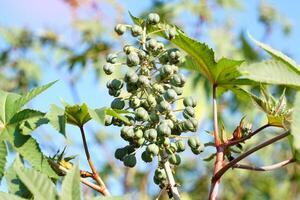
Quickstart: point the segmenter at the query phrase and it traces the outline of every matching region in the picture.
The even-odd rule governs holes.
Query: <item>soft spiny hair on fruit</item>
[[[141,157],[144,162],[152,162],[156,156],[158,159],[158,166],[155,172],[154,178],[154,182],[162,187],[166,186],[166,173],[162,166],[164,162],[168,159],[172,165],[178,165],[182,162],[178,153],[183,152],[187,146],[182,138],[188,138],[188,144],[194,154],[200,154],[203,150],[204,146],[197,137],[182,137],[181,134],[187,132],[196,132],[198,124],[195,118],[195,110],[196,102],[193,97],[181,97],[183,91],[183,87],[186,81],[184,76],[179,71],[178,66],[182,61],[182,53],[176,48],[166,49],[163,43],[151,37],[154,32],[163,32],[166,38],[170,40],[176,38],[176,29],[172,27],[166,30],[152,31],[158,24],[160,20],[159,14],[151,13],[141,25],[132,25],[118,24],[115,28],[115,32],[119,35],[123,35],[126,31],[130,31],[132,36],[138,39],[137,46],[126,44],[123,48],[122,52],[107,55],[107,62],[103,67],[104,72],[109,76],[117,69],[126,65],[128,70],[122,79],[114,79],[107,82],[107,86],[110,95],[115,97],[111,104],[112,109],[127,111],[127,117],[130,123],[126,123],[118,118],[107,116],[105,120],[106,125],[122,126],[121,133],[121,137],[128,142],[128,145],[115,151],[115,157],[123,162],[126,167],[134,167],[137,161],[136,156],[136,152],[140,149],[143,151]],[[183,101],[184,109],[178,110],[173,109],[177,101]],[[182,115],[178,115],[181,111]]]

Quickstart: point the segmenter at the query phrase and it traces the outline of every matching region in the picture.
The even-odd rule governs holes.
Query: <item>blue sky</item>
[[[70,24],[71,14],[69,8],[60,0],[0,0],[0,26],[13,27],[28,27],[35,30],[40,30],[46,27],[52,28],[62,33]],[[285,1],[272,1],[277,8],[291,21],[293,28],[292,34],[289,38],[285,38],[278,29],[277,27],[271,37],[265,42],[277,49],[286,52],[300,64],[300,1],[294,0],[287,0]],[[39,96],[37,100],[32,103],[34,107],[47,111],[51,103],[59,105],[62,98],[68,102],[73,103],[73,99],[68,86],[61,78],[62,74],[57,72],[52,66],[45,66],[43,69],[43,77],[42,82],[46,83],[54,80],[61,79],[58,83],[43,94]],[[101,86],[94,86],[97,84],[91,75],[93,71],[87,71],[76,86],[77,89],[80,93],[81,100],[92,107],[98,107],[107,106],[111,99],[107,94],[105,87]],[[257,8],[258,0],[246,1],[244,10],[233,14],[231,10],[227,10],[225,14],[232,15],[235,22],[238,24],[237,29],[241,29],[248,30],[255,38],[260,39],[263,34],[263,30],[262,25],[257,22]],[[151,4],[147,1],[123,0],[122,3],[126,9],[137,15]],[[71,152],[81,145],[80,137],[75,137],[73,142],[77,145],[68,150]],[[63,138],[57,134],[53,136],[56,140],[53,145],[58,146],[63,142]],[[69,129],[70,134],[79,134],[77,130],[71,128]],[[42,147],[48,148],[52,144],[42,143]],[[46,126],[44,129],[48,132],[55,131]],[[92,149],[92,153],[98,154],[99,149]],[[215,13],[217,17],[222,18],[223,14]],[[84,159],[83,154],[79,158]],[[92,138],[88,135],[88,140]]]

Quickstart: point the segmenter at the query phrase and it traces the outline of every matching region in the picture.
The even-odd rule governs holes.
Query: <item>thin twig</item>
[[[212,181],[215,181],[220,179],[224,173],[236,164],[241,160],[253,153],[269,145],[274,143],[279,140],[284,138],[290,134],[290,132],[289,130],[285,132],[264,142],[250,149],[239,156],[228,163],[220,170],[213,176]]]
[[[242,164],[235,164],[233,167],[233,168],[249,170],[258,171],[269,171],[281,168],[291,163],[294,163],[296,161],[295,158],[291,158],[289,159],[284,161],[271,165],[259,167],[253,166]]]
[[[245,136],[239,139],[235,140],[230,140],[226,143],[223,145],[228,146],[232,146],[240,143],[246,141],[244,140],[250,139],[250,138],[263,130],[268,127],[272,125],[269,124],[266,124],[262,126],[256,130]]]
[[[110,193],[106,187],[105,184],[97,172],[97,171],[91,159],[89,151],[86,140],[85,135],[84,129],[82,125],[80,128],[80,130],[83,142],[85,152],[87,160],[91,169],[93,174],[93,178],[97,183],[103,190],[103,195],[106,196],[111,196]]]

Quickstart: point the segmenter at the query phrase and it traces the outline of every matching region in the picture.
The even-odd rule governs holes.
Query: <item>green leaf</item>
[[[81,199],[80,188],[80,177],[78,165],[77,163],[71,170],[69,170],[62,183],[62,192],[60,198],[62,200],[79,200]]]
[[[299,153],[300,151],[300,131],[299,133],[300,127],[300,92],[297,92],[294,104],[294,108],[292,116],[291,130],[291,134],[293,139],[292,140],[292,145],[295,151]],[[298,159],[296,160],[300,161],[300,156],[296,158]]]
[[[238,61],[225,58],[222,58],[217,62],[216,67],[213,68],[212,72],[215,82],[215,84],[220,85],[224,84],[228,84],[232,83],[232,81],[238,78],[241,74],[238,69],[243,62],[244,61]]]
[[[31,100],[41,93],[46,90],[58,81],[54,81],[52,82],[51,82],[45,85],[35,88],[25,95],[20,98],[15,102],[16,104],[15,106],[20,109],[22,107],[26,104]]]
[[[271,47],[263,43],[256,40],[249,34],[248,34],[251,40],[255,42],[256,44],[267,52],[275,59],[279,61],[284,63],[289,66],[290,69],[294,71],[298,74],[300,73],[299,65],[292,59],[286,55],[279,51],[274,49]]]
[[[6,163],[7,149],[6,144],[3,140],[0,144],[0,183],[2,179],[2,176],[3,178]]]
[[[92,118],[96,121],[102,124],[104,124],[105,120],[105,116],[108,115],[116,118],[121,120],[127,124],[130,124],[130,121],[124,116],[120,114],[127,114],[131,113],[131,112],[123,110],[119,110],[106,107],[102,107],[104,108],[96,109],[89,109],[89,113]]]
[[[47,114],[46,117],[49,121],[52,126],[60,133],[65,136],[66,132],[65,128],[66,126],[66,117],[64,113],[65,111],[61,108],[53,104],[52,104],[50,108],[50,110]]]
[[[243,75],[243,78],[249,79],[256,82],[261,83],[273,84],[280,85],[284,85],[292,87],[299,89],[300,87],[300,72],[296,72],[295,70],[285,63],[278,60],[267,60],[269,61],[264,61],[256,63],[249,64],[245,64],[240,67],[239,70]]]
[[[38,111],[30,109],[25,109],[21,111],[20,111],[14,115],[10,121],[9,120],[9,124],[12,124],[19,123],[26,120],[33,118],[40,118],[44,117],[45,113]]]
[[[4,126],[5,126],[17,111],[19,110],[15,104],[16,100],[20,98],[21,96],[17,94],[13,93],[10,93],[3,91],[0,90],[0,120]]]
[[[27,199],[32,197],[32,195],[30,192],[22,182],[17,175],[16,171],[14,169],[14,162],[5,172],[5,177],[8,188],[9,193],[15,194],[19,196]]]
[[[19,157],[17,157],[16,161],[14,164],[14,168],[17,174],[20,179],[31,192],[33,195],[35,199],[44,200],[55,200],[56,198],[56,193],[55,186],[51,180],[44,174],[31,169],[25,168],[21,162]]]
[[[80,127],[81,127],[91,119],[88,108],[86,104],[81,104],[83,105],[66,106],[65,110],[65,114],[67,121],[67,123]]]
[[[0,192],[0,199],[3,200],[26,200],[24,198],[20,198],[20,197],[15,195],[2,192]]]
[[[134,23],[140,26],[144,23],[144,20],[140,18],[133,16],[131,12],[129,11],[128,11],[131,18]]]
[[[12,145],[15,150],[27,160],[28,160],[33,167],[37,170],[49,176],[49,177],[56,178],[58,177],[49,164],[46,157],[45,157],[41,151],[39,146],[35,139],[28,135],[24,135],[22,134],[16,129],[14,133],[9,135],[9,141]]]

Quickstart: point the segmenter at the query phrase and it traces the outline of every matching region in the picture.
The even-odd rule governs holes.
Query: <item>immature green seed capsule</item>
[[[177,146],[177,144],[173,142],[171,142],[170,147],[170,151],[171,149],[172,153],[174,153],[178,151]]]
[[[193,149],[197,148],[198,144],[197,143],[197,139],[194,137],[190,137],[188,140],[188,145],[189,145],[191,149]]]
[[[166,77],[172,74],[173,70],[171,65],[163,65],[160,69],[160,74],[162,77]]]
[[[150,117],[151,122],[156,123],[158,123],[160,118],[158,117],[160,116],[155,113],[151,113],[149,117]]]
[[[182,82],[181,77],[177,74],[176,74],[172,76],[170,83],[175,86],[177,87],[181,87],[182,86]]]
[[[120,94],[120,90],[110,89],[109,90],[109,95],[116,97],[118,97]]]
[[[186,106],[183,112],[183,115],[185,119],[189,119],[194,117],[195,115],[195,111],[193,107],[189,106],[187,108]]]
[[[171,110],[171,106],[168,102],[164,101],[162,101],[160,102],[158,107],[159,111],[163,113],[163,112],[170,111]]]
[[[115,109],[119,109],[120,110],[124,108],[125,104],[125,102],[120,98],[116,98],[112,101],[111,106],[111,108]]]
[[[127,154],[127,152],[125,148],[118,148],[117,150],[116,148],[115,155],[114,153],[115,158],[120,160],[123,161],[123,159]]]
[[[164,137],[163,140],[163,146],[165,147],[169,147],[171,143],[169,138],[168,137]]]
[[[135,166],[137,161],[135,155],[133,154],[129,154],[131,155],[126,155],[123,160],[124,165],[128,167],[132,167],[131,168]]]
[[[185,144],[183,140],[181,139],[180,139],[176,141],[177,148],[177,152],[183,152],[185,149]]]
[[[128,54],[133,53],[135,52],[135,48],[133,46],[129,45],[125,45],[123,48],[123,52],[128,55]]]
[[[151,93],[149,96],[148,94],[147,101],[147,102],[151,108],[152,108],[156,107],[157,103],[155,98]]]
[[[145,162],[151,162],[153,159],[153,154],[149,154],[148,151],[144,151],[141,155],[142,160]]]
[[[175,38],[176,36],[176,32],[175,28],[171,28],[165,31],[165,32],[167,39],[171,40]]]
[[[106,60],[108,63],[115,64],[117,60],[117,55],[115,54],[108,54],[108,57],[107,55]]]
[[[105,74],[110,75],[112,74],[114,69],[113,65],[112,65],[108,63],[106,63],[103,67],[103,72],[104,70]]]
[[[159,135],[166,136],[170,136],[171,134],[171,130],[169,126],[165,123],[160,124],[157,128],[157,131]]]
[[[138,146],[138,147],[142,146],[145,142],[145,138],[139,138],[136,142],[136,143]]]
[[[197,155],[203,152],[204,150],[204,145],[200,146],[196,148],[191,148],[191,151],[196,155]]]
[[[138,83],[139,83],[143,86],[148,86],[150,83],[150,81],[147,76],[141,75],[140,77],[139,75]]]
[[[154,129],[148,129],[150,130],[149,133],[149,137],[148,135],[149,140],[153,142],[156,141],[157,137],[157,131]]]
[[[135,96],[131,98],[130,98],[129,102],[129,106],[132,108],[138,108],[140,106],[141,102],[139,98]]]
[[[195,128],[193,123],[189,120],[185,120],[187,121],[184,121],[184,128],[189,131],[195,132],[196,130],[196,128]]]
[[[169,89],[165,92],[164,97],[166,100],[166,101],[170,102],[175,100],[177,98],[177,94],[173,89]]]
[[[151,51],[155,50],[157,48],[157,44],[158,44],[156,40],[154,39],[149,39],[151,40],[147,41],[146,45],[147,49],[149,49]]]
[[[142,27],[141,27],[137,25],[133,25],[131,29],[131,33],[133,37],[135,37],[139,36],[143,34],[143,30]]]
[[[158,178],[159,180],[163,180],[167,178],[165,170],[161,168],[157,168],[154,173],[154,176]]]
[[[160,123],[164,123],[168,125],[170,129],[173,129],[174,128],[174,124],[172,120],[168,119],[165,120]]]
[[[185,97],[183,101],[184,106],[186,107],[190,106],[191,107],[195,107],[196,105],[196,100],[192,97]]]
[[[112,117],[107,115],[106,114],[105,119],[104,121],[106,122],[104,122],[105,126],[110,126],[112,123]]]
[[[140,107],[135,110],[135,114],[136,120],[141,121],[147,121],[149,117],[148,113],[144,108]]]
[[[114,29],[117,34],[120,35],[124,34],[124,33],[126,30],[126,26],[122,24],[118,24],[114,27],[116,28]]]
[[[155,13],[151,13],[149,14],[147,19],[149,23],[154,25],[159,23],[160,19],[159,15]]]
[[[171,156],[170,154],[169,161],[170,163],[174,165],[179,165],[181,163],[181,159],[179,155],[177,154],[172,154]]]
[[[130,71],[126,73],[124,77],[124,81],[128,83],[136,83],[138,80],[138,76],[134,71]]]
[[[172,88],[177,94],[178,95],[182,95],[183,91],[183,89],[179,87],[176,87],[172,86]]]
[[[138,50],[140,51],[137,51],[137,53],[140,59],[142,60],[146,58],[147,56],[146,52],[142,50]]]
[[[122,128],[121,131],[121,137],[125,140],[127,141],[134,137],[134,129],[131,127],[126,126]]]
[[[143,131],[141,129],[137,129],[134,133],[134,137],[139,139],[140,138],[144,137],[143,136]]]
[[[146,150],[149,154],[158,155],[159,151],[159,148],[156,144],[152,143],[154,144],[149,144],[146,149]]]
[[[140,60],[137,53],[133,52],[132,52],[128,54],[127,57],[126,63],[128,67],[132,67],[137,66],[140,62]]]
[[[123,82],[122,81],[117,79],[114,79],[110,82],[111,86],[110,87],[115,90],[120,90],[123,86]]]
[[[164,91],[165,91],[163,86],[160,84],[155,83],[153,86],[153,88],[156,92],[160,94],[164,93]]]

